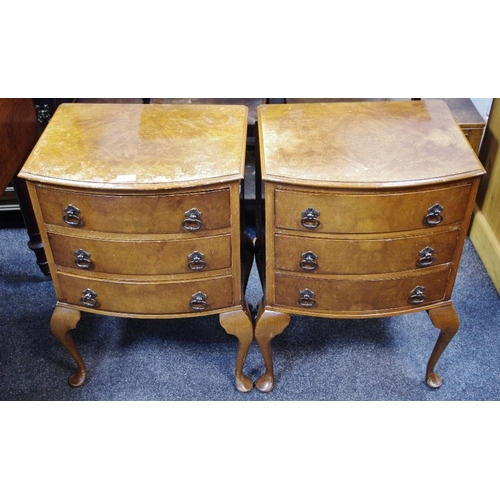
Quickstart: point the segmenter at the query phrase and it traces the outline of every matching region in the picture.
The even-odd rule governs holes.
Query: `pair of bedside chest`
[[[264,393],[275,387],[270,339],[284,331],[292,314],[337,318],[377,317],[426,310],[435,326],[441,331],[427,367],[426,382],[433,388],[442,384],[433,367],[458,328],[458,318],[450,299],[479,181],[483,169],[445,104],[440,101],[359,103],[264,105],[258,108],[258,172],[262,172],[264,206],[258,211],[263,217],[255,243],[255,255],[265,294],[254,320],[245,299],[245,288],[253,258],[253,245],[243,237],[242,199],[248,110],[243,106],[149,105],[61,105],[20,173],[28,182],[58,300],[51,320],[51,330],[74,358],[78,370],[69,378],[72,386],[82,385],[86,377],[85,365],[69,333],[78,323],[81,311],[141,318],[175,318],[218,313],[224,330],[237,337],[236,386],[242,393],[251,390],[254,383],[242,373],[250,344],[255,336],[267,369],[255,386]]]

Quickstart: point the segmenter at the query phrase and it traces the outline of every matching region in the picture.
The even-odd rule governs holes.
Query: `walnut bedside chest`
[[[69,332],[76,327],[82,310],[99,314],[141,318],[176,318],[218,314],[222,328],[239,339],[236,365],[236,386],[241,392],[251,391],[253,384],[243,373],[243,365],[253,337],[252,319],[244,297],[245,280],[248,273],[240,207],[244,170],[248,108],[242,106],[107,104],[63,104],[58,109],[19,175],[26,180],[41,232],[57,297],[57,303],[51,319],[51,331],[76,361],[77,369],[69,379],[72,386],[82,386],[86,377],[86,368]]]
[[[257,316],[255,336],[263,355],[266,371],[256,384],[261,391],[270,391],[275,386],[270,340],[285,329],[292,314],[316,316],[327,318],[363,318],[388,316],[425,310],[440,333],[427,365],[426,382],[430,387],[439,387],[442,379],[434,371],[435,364],[458,329],[459,321],[451,300],[452,292],[480,178],[484,170],[444,101],[424,101],[374,102],[318,104],[265,105],[258,108],[260,162],[265,195],[263,234],[258,240],[257,255],[264,288],[264,297]]]

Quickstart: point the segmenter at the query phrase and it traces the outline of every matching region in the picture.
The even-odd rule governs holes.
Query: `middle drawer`
[[[280,234],[275,235],[275,267],[282,271],[305,272],[317,274],[366,274],[387,273],[414,270],[451,262],[454,256],[459,229],[448,231],[435,232],[414,236],[383,238],[367,238],[359,239],[303,237]]]
[[[192,273],[227,269],[231,268],[231,238],[228,234],[217,236],[162,240],[143,240],[94,239],[55,233],[48,233],[49,238],[55,264],[59,266],[86,271],[123,275],[162,275]]]

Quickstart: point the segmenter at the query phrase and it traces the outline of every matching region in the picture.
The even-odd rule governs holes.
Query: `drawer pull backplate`
[[[306,308],[311,308],[317,303],[314,299],[315,293],[312,291],[306,288],[306,289],[300,291],[300,297],[298,301],[299,305]]]
[[[188,264],[188,268],[193,271],[202,271],[206,266],[206,262],[202,259],[204,259],[204,254],[198,251],[193,251],[188,257],[189,262]]]
[[[73,205],[69,204],[64,210],[65,214],[62,216],[63,220],[66,224],[71,226],[76,227],[83,225],[83,221],[79,215],[81,211]]]
[[[307,251],[302,254],[302,259],[299,263],[300,268],[305,271],[313,271],[317,269],[318,265],[317,261],[318,257],[315,253],[311,251]]]
[[[427,267],[431,265],[435,262],[434,249],[428,246],[419,251],[419,255],[420,257],[417,262],[418,267],[422,268]]]
[[[421,286],[417,286],[410,292],[410,296],[408,300],[410,304],[414,305],[418,305],[424,303],[427,299],[426,295],[424,294],[425,288],[426,287]]]
[[[83,290],[81,299],[79,300],[86,306],[91,308],[95,308],[98,306],[98,302],[96,299],[97,295],[98,294],[89,288],[88,288],[84,290]]]
[[[302,212],[302,216],[301,223],[305,228],[310,229],[317,229],[320,225],[320,221],[316,218],[320,216],[320,212],[310,206],[309,208]]]
[[[190,306],[192,310],[197,311],[204,311],[207,307],[208,305],[206,301],[207,297],[207,295],[200,291],[192,295],[192,299],[190,302]]]
[[[442,213],[444,209],[440,204],[435,204],[429,208],[427,213],[424,219],[425,224],[429,226],[436,226],[440,224],[443,220]]]
[[[79,268],[86,269],[90,269],[93,267],[93,263],[91,259],[90,260],[91,255],[89,253],[82,249],[78,249],[75,253],[75,263]]]
[[[182,223],[182,225],[186,230],[191,231],[196,231],[200,230],[203,224],[201,220],[202,214],[200,211],[195,208],[193,208],[185,212],[185,218]]]

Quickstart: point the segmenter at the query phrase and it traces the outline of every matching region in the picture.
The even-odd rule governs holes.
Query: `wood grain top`
[[[397,187],[442,183],[482,175],[485,171],[445,103],[439,100],[426,101],[413,101],[263,105],[258,108],[259,137],[261,154],[262,176],[265,180],[315,186],[364,188]]]
[[[165,189],[204,185],[242,179],[244,175],[248,109],[244,106],[132,104],[61,104],[25,164],[20,174],[25,179],[61,185],[102,189]]]

